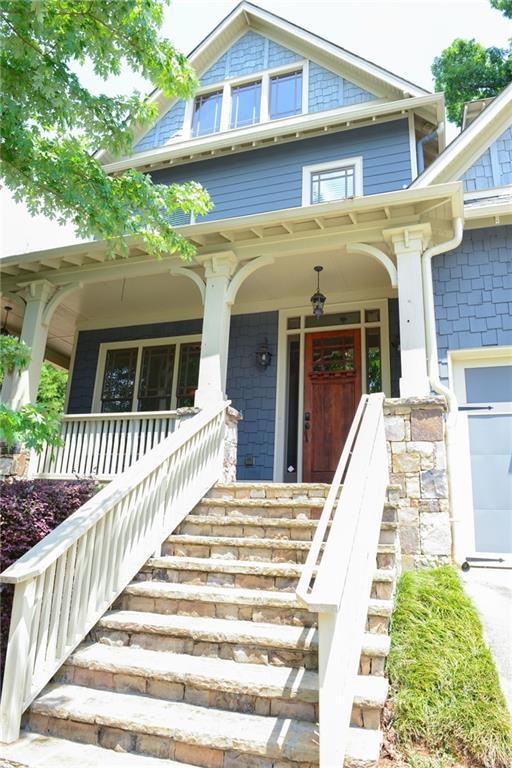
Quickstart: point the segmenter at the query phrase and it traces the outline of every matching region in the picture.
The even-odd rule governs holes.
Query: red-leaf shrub
[[[100,487],[91,479],[66,481],[60,480],[39,480],[16,480],[10,483],[0,482],[0,534],[1,538],[0,571],[4,570],[36,544],[87,501]],[[13,591],[12,585],[2,585],[0,615],[1,674],[2,676],[9,629]]]

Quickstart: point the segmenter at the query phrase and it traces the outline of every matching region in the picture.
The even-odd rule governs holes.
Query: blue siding
[[[411,182],[411,171],[408,123],[405,119],[288,143],[282,145],[200,162],[154,172],[153,179],[161,183],[182,182],[193,179],[204,185],[212,197],[215,207],[205,219],[212,220],[301,206],[302,202],[302,166],[357,156],[363,156],[363,186],[365,195],[402,189]]]
[[[278,312],[267,312],[259,314],[232,316],[231,325],[227,380],[227,393],[234,406],[243,412],[244,419],[239,423],[238,479],[272,479],[273,465],[276,392]],[[202,319],[168,323],[159,323],[79,332],[68,407],[68,413],[86,413],[91,411],[100,343],[147,339],[201,333]],[[264,370],[256,364],[256,351],[266,337],[274,357],[270,367]],[[254,456],[254,467],[245,467],[244,462],[247,455]]]
[[[465,192],[472,192],[510,184],[512,183],[512,127],[510,127],[494,142],[462,176]]]
[[[332,72],[310,61],[309,72],[309,112],[315,112],[354,104],[372,100],[375,96]]]
[[[439,354],[440,374],[443,380],[448,381],[447,354],[448,350],[500,345],[512,345],[512,225],[465,232],[460,247],[433,260],[433,269],[435,308]]]
[[[182,131],[185,108],[185,102],[178,100],[167,112],[135,146],[134,151],[139,152],[146,151],[165,144],[168,141]]]
[[[239,424],[238,462],[237,473],[238,480],[265,480],[272,479],[273,475],[277,358],[278,312],[268,312],[256,314],[232,316],[227,379],[227,392],[235,407],[243,413],[243,419]],[[256,351],[267,337],[270,351],[274,356],[270,366],[264,370],[256,364]],[[245,467],[245,456],[253,456],[255,465]]]
[[[248,31],[225,52],[201,78],[201,86],[219,82],[231,77],[239,77],[294,62],[303,60],[303,56],[272,41],[253,31]]]

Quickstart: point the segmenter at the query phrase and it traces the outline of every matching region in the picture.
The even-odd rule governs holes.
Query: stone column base
[[[452,545],[450,519],[445,426],[446,401],[444,397],[430,396],[421,398],[408,398],[386,399],[384,403],[385,424],[390,468],[390,483],[397,488],[399,532],[404,570],[438,565],[451,562]]]
[[[228,407],[226,411],[225,426],[226,424],[223,468],[222,475],[219,482],[230,483],[236,482],[237,456],[237,445],[238,423],[243,417],[235,408]]]

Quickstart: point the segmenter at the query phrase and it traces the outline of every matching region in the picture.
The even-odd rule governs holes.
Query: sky
[[[434,90],[430,68],[434,58],[457,37],[474,38],[486,46],[505,46],[512,35],[512,22],[508,21],[485,0],[397,0],[393,3],[382,0],[260,0],[257,4],[429,90]],[[42,216],[31,217],[22,204],[14,203],[6,189],[0,190],[0,256],[71,244],[75,239],[72,227],[61,227]],[[189,53],[237,4],[236,0],[173,0],[166,12],[162,31],[183,53]],[[108,94],[129,93],[135,88],[144,93],[152,90],[151,84],[125,68],[121,76],[105,82],[96,77],[89,67],[79,70],[82,83],[91,90]],[[448,141],[455,135],[456,129],[452,127],[447,132]]]

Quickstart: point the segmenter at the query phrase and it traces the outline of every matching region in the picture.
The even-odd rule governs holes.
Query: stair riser
[[[94,744],[120,752],[132,752],[182,762],[202,768],[250,768],[318,768],[318,762],[303,762],[291,761],[284,758],[268,758],[257,755],[243,754],[229,750],[216,749],[208,746],[199,746],[176,741],[169,736],[139,733],[112,727],[55,718],[31,713],[28,719],[28,727],[37,732],[70,739],[82,743]],[[350,768],[350,764],[345,762],[345,768]]]
[[[157,651],[189,654],[195,656],[206,656],[244,663],[292,667],[297,668],[304,667],[309,670],[316,670],[318,666],[318,655],[316,649],[311,651],[281,648],[273,648],[266,646],[253,644],[216,642],[151,633],[126,632],[101,628],[97,628],[91,634],[91,640],[111,645],[128,646]]]
[[[162,555],[167,555],[238,560],[283,563],[294,563],[303,564],[307,556],[307,549],[280,548],[277,541],[275,547],[267,547],[257,548],[249,546],[222,546],[218,545],[210,546],[203,544],[189,544],[173,543],[171,539],[163,543],[162,550]]]
[[[323,502],[318,506],[303,506],[289,507],[276,505],[270,506],[255,506],[231,505],[223,507],[217,503],[214,506],[207,503],[200,504],[191,511],[186,519],[191,520],[196,516],[207,516],[213,519],[220,518],[240,517],[247,518],[248,524],[253,517],[272,519],[284,518],[282,519],[309,521],[318,521],[323,507]]]
[[[371,633],[380,634],[388,634],[389,630],[390,622],[390,617],[386,616],[374,615],[369,615],[367,618],[366,627],[366,631]]]
[[[144,611],[169,614],[218,618],[280,624],[290,624],[294,626],[316,626],[317,615],[297,607],[271,607],[255,605],[242,605],[226,603],[204,602],[189,600],[177,600],[155,597],[143,597],[136,595],[123,594],[115,604],[115,609],[138,611]]]
[[[204,523],[196,524],[190,516],[186,521],[179,526],[176,532],[179,535],[212,536],[263,538],[281,540],[311,541],[315,532],[315,528],[301,527],[285,527],[254,525],[247,524],[225,525],[206,524]]]
[[[395,552],[386,553],[377,553],[377,568],[385,570],[395,568],[397,560]]]
[[[370,675],[382,677],[384,674],[386,660],[386,656],[368,655],[363,654],[360,659],[360,662],[358,672],[359,675]]]
[[[264,486],[256,488],[244,488],[242,487],[234,489],[213,487],[207,494],[208,498],[219,499],[277,499],[285,501],[289,499],[304,501],[311,499],[315,501],[319,500],[323,503],[329,492],[329,488],[309,488],[299,487],[292,489],[277,488],[270,486]]]

